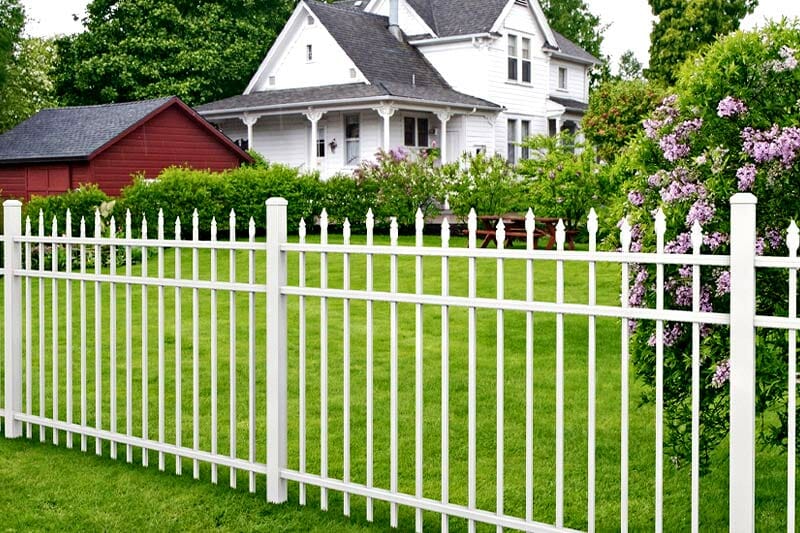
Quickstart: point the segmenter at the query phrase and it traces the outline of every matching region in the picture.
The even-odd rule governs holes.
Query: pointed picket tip
[[[786,237],[787,246],[792,257],[796,256],[798,249],[800,246],[800,230],[794,220],[792,220],[789,227],[787,231],[787,239]]]
[[[477,230],[477,216],[474,208],[471,208],[468,215],[468,228],[470,232]]]
[[[326,225],[328,222],[328,214],[326,209],[324,208],[323,208],[320,214],[320,219],[321,223],[323,220]]]
[[[180,241],[181,235],[181,224],[180,217],[176,217],[175,223],[174,226],[175,239]]]
[[[80,220],[80,225],[79,229],[80,235],[81,238],[85,238],[86,234],[86,227],[85,218],[82,216]]]
[[[252,240],[255,236],[256,232],[256,227],[255,222],[253,217],[250,217],[248,224],[248,228],[249,236]]]
[[[298,227],[298,232],[300,237],[305,237],[306,235],[307,230],[306,223],[304,218],[301,218]]]
[[[418,208],[415,215],[415,224],[416,228],[418,231],[424,228],[424,216],[420,208]]]
[[[351,237],[351,225],[349,221],[349,218],[345,218],[345,220],[343,224],[343,236],[345,243],[345,244],[349,244],[349,241]]]
[[[496,229],[499,230],[505,230],[505,224],[502,218],[499,218],[497,223],[496,225]]]
[[[535,231],[535,219],[533,211],[530,207],[528,209],[525,216],[525,228],[527,233],[531,233]]]
[[[193,211],[192,216],[193,220],[195,218],[199,218],[199,214],[197,209],[195,208]]]
[[[30,233],[31,231],[31,221],[30,216],[26,216],[25,229],[26,227],[26,233]]]
[[[374,214],[371,208],[369,208],[366,217],[367,226],[370,227],[368,226],[374,225]]]
[[[69,208],[66,210],[66,214],[65,216],[66,220],[71,220],[71,211]]]
[[[655,227],[657,234],[662,235],[666,232],[666,217],[662,208],[659,208],[656,213],[654,219],[655,223]]]
[[[211,230],[213,234],[216,234],[217,230],[217,222],[215,217],[212,217],[211,226]]]
[[[148,228],[146,216],[144,214],[142,218],[141,231],[141,238],[143,239],[147,239]]]
[[[587,228],[590,234],[595,234],[598,232],[599,226],[598,220],[598,216],[594,208],[591,208],[589,214],[587,218]]]
[[[391,217],[390,228],[390,241],[392,246],[396,246],[398,243],[398,226],[397,217]]]
[[[703,241],[703,235],[702,228],[698,221],[695,221],[692,226],[691,234],[691,238],[692,246],[695,252],[699,254]]]
[[[620,239],[622,247],[622,252],[627,252],[630,250],[631,240],[631,227],[628,221],[626,216],[626,218],[623,218],[620,228]]]

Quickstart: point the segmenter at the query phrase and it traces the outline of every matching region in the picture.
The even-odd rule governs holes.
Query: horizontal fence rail
[[[665,338],[676,323],[690,330],[691,418],[687,529],[700,530],[703,501],[700,481],[701,377],[706,362],[700,349],[703,326],[717,325],[731,328],[730,529],[752,532],[755,522],[755,328],[787,330],[787,415],[786,518],[791,532],[795,522],[797,276],[800,233],[793,222],[786,237],[788,257],[759,257],[754,253],[755,198],[741,194],[732,201],[731,255],[702,255],[703,231],[695,224],[687,254],[666,253],[664,213],[655,214],[655,254],[632,250],[632,227],[622,222],[617,251],[598,251],[599,220],[593,210],[587,222],[589,241],[586,251],[565,251],[566,228],[558,224],[555,250],[535,250],[536,217],[527,212],[523,248],[512,248],[502,218],[495,229],[496,249],[478,249],[476,213],[468,216],[464,238],[446,218],[435,236],[425,235],[422,213],[417,213],[413,236],[401,237],[396,219],[391,220],[388,237],[376,235],[374,215],[367,213],[364,236],[353,236],[347,219],[336,236],[324,209],[318,219],[319,235],[310,235],[304,220],[290,243],[285,199],[267,201],[267,239],[257,238],[253,219],[244,227],[232,211],[227,221],[201,228],[197,211],[190,221],[136,219],[128,212],[121,226],[98,213],[92,220],[24,220],[19,202],[5,202],[2,269],[4,302],[3,434],[59,444],[150,466],[266,494],[269,502],[281,503],[295,497],[303,505],[333,506],[394,527],[476,531],[479,525],[542,532],[585,530],[665,528],[669,477],[665,475]],[[630,331],[640,322],[654,323],[654,407],[644,412],[629,403],[640,390],[631,375]],[[788,273],[787,316],[762,316],[755,313],[755,269],[778,269]],[[701,272],[731,271],[731,313],[702,309]],[[692,304],[676,310],[665,305],[666,267],[688,268]],[[656,297],[650,305],[630,305],[635,274],[651,266]],[[645,476],[653,490],[642,500],[641,437],[649,439]],[[612,389],[617,406],[611,414],[598,408]],[[616,430],[611,436],[600,424],[610,417]],[[615,517],[597,506],[614,500]],[[651,511],[642,523],[642,501]]]

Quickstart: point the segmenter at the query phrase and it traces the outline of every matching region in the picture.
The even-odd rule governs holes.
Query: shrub
[[[585,222],[591,208],[597,208],[609,187],[605,180],[606,170],[596,161],[596,154],[592,147],[578,143],[573,135],[564,132],[556,136],[533,136],[523,143],[533,152],[531,158],[519,162],[518,171],[526,177],[527,195],[535,215],[562,218],[568,229],[574,229]]]
[[[625,174],[624,197],[615,208],[619,216],[626,215],[633,228],[632,250],[654,250],[653,211],[661,206],[667,218],[666,250],[672,253],[690,252],[690,228],[696,220],[704,229],[703,253],[728,254],[729,199],[735,192],[748,191],[758,196],[758,253],[786,254],[785,229],[800,213],[800,129],[796,126],[800,120],[800,22],[783,22],[752,33],[738,32],[719,41],[698,58],[682,67],[675,94],[665,99],[644,126],[646,132],[629,149],[619,170]],[[677,463],[689,461],[691,433],[691,329],[679,323],[666,323],[664,357],[666,447]],[[728,354],[728,327],[703,325],[701,335],[701,449],[704,470],[710,468],[710,453],[724,440],[729,428]],[[761,441],[784,448],[787,431],[787,376],[785,334],[758,329],[757,333],[758,359],[756,407],[762,421],[759,428]],[[655,326],[651,321],[632,324],[631,355],[638,376],[648,385],[648,400],[653,399],[655,374],[654,348]],[[786,316],[787,271],[759,269],[757,275],[757,314]],[[701,310],[725,312],[730,308],[729,271],[723,268],[702,268]],[[691,309],[691,273],[683,267],[665,268],[665,306],[677,309]],[[637,267],[629,303],[634,306],[652,306],[655,300],[654,269]]]
[[[95,213],[103,204],[107,204],[112,200],[94,184],[85,184],[75,189],[59,195],[45,196],[32,196],[23,209],[23,220],[30,216],[33,233],[38,233],[38,223],[39,211],[43,213],[45,233],[51,235],[52,220],[56,217],[58,233],[62,236],[66,231],[66,210],[70,211],[72,223],[72,232],[74,236],[79,235],[81,218],[85,218],[87,235],[93,235]],[[103,209],[104,221],[109,209]]]
[[[336,224],[343,224],[345,219],[349,220],[354,231],[364,230],[368,210],[377,207],[378,191],[378,181],[370,179],[360,179],[351,175],[340,174],[333,177],[324,183],[321,207],[325,207],[329,215],[329,220]]]
[[[437,215],[445,195],[445,173],[449,172],[452,166],[436,167],[436,154],[422,151],[418,154],[413,154],[401,147],[396,150],[378,152],[376,162],[365,162],[355,173],[355,177],[363,190],[374,190],[376,195],[373,211],[377,225],[388,225],[390,217],[397,217],[398,224],[406,229],[414,226],[417,208],[426,218]]]
[[[652,82],[640,79],[632,80],[614,80],[606,82],[592,92],[590,96],[588,109],[582,121],[582,129],[588,142],[596,148],[598,156],[607,162],[613,162],[628,144],[641,130],[642,121],[647,118],[666,94],[666,90]]]
[[[522,181],[505,159],[498,155],[491,157],[481,154],[473,156],[465,154],[462,158],[461,168],[451,172],[448,187],[450,208],[456,216],[463,219],[473,207],[478,215],[495,215],[520,210],[527,209]]]

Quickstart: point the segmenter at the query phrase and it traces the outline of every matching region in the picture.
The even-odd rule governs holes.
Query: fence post
[[[19,438],[22,434],[22,422],[15,420],[15,413],[22,411],[22,290],[21,279],[12,273],[21,267],[21,247],[13,240],[21,235],[21,201],[9,200],[3,203],[4,220],[4,310],[5,395],[4,399],[5,419],[5,437],[10,438]]]
[[[267,500],[272,503],[282,503],[287,501],[287,481],[281,477],[281,470],[287,466],[288,457],[287,444],[288,438],[287,395],[287,299],[279,290],[287,283],[287,267],[286,254],[280,248],[287,240],[287,201],[282,198],[271,198],[266,202],[267,210],[267,457]]]
[[[730,345],[730,473],[729,496],[729,530],[733,532],[754,532],[755,514],[755,326],[755,287],[756,197],[748,193],[738,193],[731,198],[731,250]]]

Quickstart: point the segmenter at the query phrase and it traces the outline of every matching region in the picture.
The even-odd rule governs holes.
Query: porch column
[[[452,116],[452,112],[448,109],[446,110],[437,112],[436,115],[441,124],[440,147],[440,161],[442,165],[448,163],[447,144],[447,124]]]
[[[393,105],[385,104],[374,109],[383,120],[383,140],[382,147],[384,151],[388,151],[391,147],[390,135],[391,117],[396,113],[396,109]]]
[[[324,115],[324,111],[314,110],[310,108],[304,114],[311,123],[311,140],[309,150],[309,162],[308,166],[309,170],[316,170],[316,154],[318,138],[318,122]]]
[[[246,113],[241,118],[242,121],[247,127],[248,149],[254,149],[254,126],[260,117],[257,115],[253,115]]]

